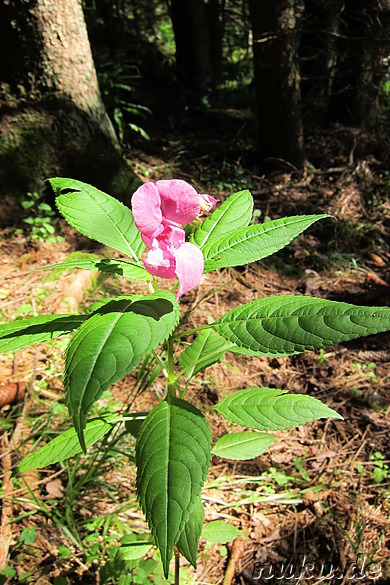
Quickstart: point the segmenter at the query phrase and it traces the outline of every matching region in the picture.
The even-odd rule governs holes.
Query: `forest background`
[[[63,175],[86,181],[130,204],[132,191],[143,181],[179,177],[223,201],[230,193],[249,187],[256,201],[257,222],[290,214],[330,212],[338,219],[332,226],[317,226],[275,259],[244,270],[227,270],[203,284],[213,293],[203,307],[211,314],[270,292],[295,292],[364,304],[389,304],[389,144],[390,113],[388,68],[390,29],[390,3],[385,0],[266,0],[169,0],[88,0],[28,1],[0,0],[0,221],[3,255],[2,320],[78,304],[103,296],[112,288],[123,291],[127,285],[111,277],[99,282],[82,272],[77,278],[63,271],[52,282],[34,269],[63,260],[66,255],[96,252],[57,219],[45,178]],[[221,583],[229,560],[234,559],[237,582],[249,583],[255,562],[290,561],[301,551],[344,568],[361,553],[381,565],[384,580],[388,574],[389,340],[379,336],[378,340],[363,341],[319,355],[273,360],[270,365],[260,364],[264,385],[278,385],[328,398],[338,412],[350,412],[346,423],[314,423],[309,430],[280,434],[280,447],[253,464],[214,467],[205,500],[210,502],[209,519],[226,518],[246,535],[227,551],[223,543],[205,543],[198,571],[199,582]],[[99,499],[99,511],[123,520],[121,506],[113,512],[105,498],[123,478],[123,469],[111,471],[103,466],[95,476],[89,471],[83,505],[69,513],[79,494],[58,467],[34,481],[40,486],[32,495],[14,480],[5,512],[14,518],[13,530],[5,537],[15,548],[3,558],[5,579],[37,583],[120,582],[110,557],[113,553],[103,534],[118,539],[121,530],[113,520],[101,526],[90,516],[91,502]],[[7,462],[10,440],[23,452],[43,433],[48,437],[58,425],[66,425],[56,354],[42,349],[37,353],[21,352],[1,375],[7,391],[26,381],[28,391],[21,406],[4,403],[3,468],[6,474],[16,461]],[[240,388],[250,373],[250,363],[230,357],[224,365],[208,369],[200,378],[199,402],[213,404],[224,386]],[[61,529],[70,519],[82,543],[78,548]],[[133,524],[142,526],[141,516],[132,505],[127,511]],[[139,565],[131,569],[134,579],[142,579]],[[130,499],[132,478],[127,479],[126,497]],[[53,507],[58,505],[61,517],[53,520]],[[121,400],[120,383],[114,397]],[[225,492],[228,483],[234,496]]]

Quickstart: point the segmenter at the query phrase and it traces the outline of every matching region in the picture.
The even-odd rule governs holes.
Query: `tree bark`
[[[113,128],[107,115],[100,93],[80,0],[0,0],[0,49],[2,57],[0,66],[0,190],[9,194],[20,195],[27,191],[41,189],[43,179],[55,175],[65,175],[89,182],[120,197],[128,196],[139,182],[129,169],[121,156]]]
[[[305,161],[302,123],[300,111],[300,99],[298,67],[299,23],[303,9],[302,0],[250,0],[250,10],[253,38],[254,70],[257,94],[256,107],[258,122],[258,142],[260,161],[282,159],[298,167],[302,166]]]
[[[203,0],[171,0],[170,7],[171,16],[175,39],[177,75],[184,89],[188,106],[197,106],[205,94],[211,70],[209,51],[209,38],[206,6]]]
[[[223,45],[224,27],[224,16],[225,0],[209,0],[208,6],[209,16],[209,21],[210,57],[210,61],[212,82],[214,86],[221,80],[222,74]]]
[[[381,85],[386,72],[384,58],[388,56],[390,48],[390,0],[345,0],[340,20],[340,33],[338,41],[338,55],[337,66],[328,116],[329,120],[349,124],[355,124],[365,128],[371,127],[376,123]]]
[[[337,41],[339,32],[340,14],[345,0],[305,0],[305,8],[303,26],[303,31],[301,37],[299,53],[300,64],[303,119],[305,127],[312,125],[316,127],[325,121],[328,110],[337,61]]]

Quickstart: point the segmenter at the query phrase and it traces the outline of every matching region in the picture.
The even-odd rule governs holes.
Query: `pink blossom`
[[[205,194],[200,194],[200,200],[201,210],[207,212],[211,210],[212,208],[218,201],[217,199],[209,195]]]
[[[140,232],[143,240],[149,250],[144,263],[146,270],[152,275],[169,279],[178,277],[179,283],[177,298],[198,285],[204,270],[204,259],[201,250],[192,243],[185,242],[185,233],[182,226],[191,222],[197,218],[202,211],[209,211],[217,201],[211,196],[198,194],[195,189],[183,180],[175,179],[157,181],[156,183],[148,182],[139,187],[132,197],[132,207],[135,223]]]

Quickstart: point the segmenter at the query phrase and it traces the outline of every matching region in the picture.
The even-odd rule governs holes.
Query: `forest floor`
[[[190,382],[189,396],[199,408],[208,408],[232,391],[250,386],[270,386],[315,396],[343,415],[344,421],[319,421],[288,431],[276,432],[277,439],[264,455],[248,462],[228,462],[214,457],[202,495],[206,522],[220,518],[237,527],[243,535],[228,543],[212,543],[201,539],[197,572],[183,564],[183,584],[284,583],[348,583],[353,577],[365,583],[377,577],[390,579],[390,490],[390,337],[379,335],[326,349],[286,358],[256,358],[227,354],[222,363],[210,367]],[[179,177],[222,200],[235,191],[249,188],[255,199],[256,221],[304,213],[331,213],[335,218],[320,221],[276,256],[238,270],[229,269],[203,276],[201,294],[210,293],[191,317],[193,327],[240,304],[268,295],[302,294],[366,305],[390,305],[390,177],[373,154],[356,155],[365,136],[339,127],[309,143],[310,166],[302,173],[286,165],[263,176],[251,164],[244,140],[244,129],[254,123],[248,113],[232,109],[211,126],[205,112],[184,120],[180,131],[159,132],[147,147],[131,152],[136,171],[143,181]],[[55,465],[40,471],[10,478],[8,473],[25,454],[70,425],[64,404],[61,376],[64,339],[52,343],[1,357],[3,502],[1,544],[10,545],[10,560],[1,582],[45,585],[121,583],[113,555],[125,524],[142,534],[146,525],[135,503],[133,467],[129,468],[125,454],[92,467],[83,456],[67,465]],[[2,279],[0,291],[1,321],[45,313],[73,311],[109,294],[128,294],[142,287],[119,277],[93,277],[85,271],[40,271],[45,266],[63,261],[72,253],[110,254],[58,221],[56,230],[64,239],[54,243],[32,239],[28,231],[9,227],[0,232]],[[132,375],[106,392],[98,407],[119,409],[131,393]],[[150,551],[150,564],[135,565],[133,583],[162,582]],[[164,388],[159,378],[135,407],[141,411],[157,401]],[[208,412],[215,439],[228,430],[226,421]],[[7,404],[6,394],[16,390],[16,382],[25,394],[19,404]],[[197,289],[182,298],[189,308],[201,299]],[[81,487],[79,480],[88,473],[90,479]]]

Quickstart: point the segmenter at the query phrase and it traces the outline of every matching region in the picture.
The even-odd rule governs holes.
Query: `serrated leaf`
[[[87,413],[93,404],[110,385],[123,378],[148,354],[155,349],[171,334],[179,319],[179,306],[173,294],[162,291],[145,297],[131,296],[110,300],[99,307],[93,314],[80,328],[72,339],[67,350],[65,364],[65,387],[67,395],[67,404],[83,447],[83,431]]]
[[[262,453],[273,443],[275,436],[268,434],[253,432],[238,432],[236,433],[232,433],[222,436],[215,445],[212,451],[213,454],[226,459],[237,460],[247,460],[255,458]]]
[[[184,528],[176,545],[179,551],[196,570],[197,564],[197,556],[199,540],[202,532],[204,517],[204,510],[202,501],[200,496],[196,499],[192,509],[191,507],[189,518],[185,524]]]
[[[290,355],[309,350],[315,350],[319,348],[389,330],[390,326],[390,307],[366,307],[305,296],[282,295],[269,297],[253,301],[228,312],[211,325],[218,333],[237,347],[254,352],[258,355],[275,356]]]
[[[242,227],[248,225],[252,215],[253,205],[253,198],[248,190],[243,190],[232,195],[207,218],[195,232],[192,239],[193,242],[202,249],[207,242],[225,235]]]
[[[228,524],[222,520],[216,520],[210,522],[205,525],[202,532],[202,536],[207,542],[212,543],[225,543],[233,540],[238,537],[243,537],[242,533],[239,529],[232,525]]]
[[[179,361],[186,375],[188,380],[201,371],[215,363],[221,359],[225,353],[232,345],[211,329],[207,329],[200,332],[196,339],[180,354]]]
[[[77,180],[65,178],[53,178],[48,180],[57,196],[56,204],[60,212],[70,225],[84,235],[123,253],[132,258],[137,263],[141,265],[139,258],[145,246],[141,239],[141,235],[135,225],[131,210],[116,199],[92,186]]]
[[[151,276],[144,267],[121,259],[114,259],[104,258],[102,259],[91,260],[84,259],[64,262],[44,267],[44,270],[60,268],[63,269],[76,269],[95,270],[103,273],[116,274],[131,279],[139,281],[149,281]]]
[[[227,419],[237,424],[262,431],[271,430],[282,430],[296,427],[309,422],[323,418],[329,418],[344,419],[338,413],[313,397],[301,394],[287,394],[286,390],[263,387],[254,387],[235,392],[221,400],[214,408]]]
[[[49,315],[34,317],[27,319],[6,323],[0,324],[0,353],[5,353],[18,350],[38,343],[46,341],[71,332],[78,328],[86,319],[86,315],[77,315],[66,314],[62,315]]]
[[[17,467],[15,473],[21,473],[33,469],[39,469],[67,459],[82,451],[78,437],[75,428],[72,427],[56,437],[44,446],[24,458]],[[111,430],[117,417],[113,416],[109,418],[101,418],[89,421],[87,424],[84,432],[85,436],[85,445],[88,447],[94,444]]]
[[[137,485],[137,494],[141,507],[144,512],[156,544],[159,548],[166,578],[169,572],[169,565],[173,552],[187,521],[207,475],[210,461],[211,441],[211,431],[205,418],[195,407],[181,399],[171,398],[162,402],[148,415],[143,424],[136,443]]]
[[[243,265],[263,259],[282,249],[296,237],[318,220],[329,217],[326,213],[321,215],[296,216],[288,217],[264,223],[247,226],[221,236],[217,239],[209,239],[202,248],[205,261],[204,273],[226,267]]]

